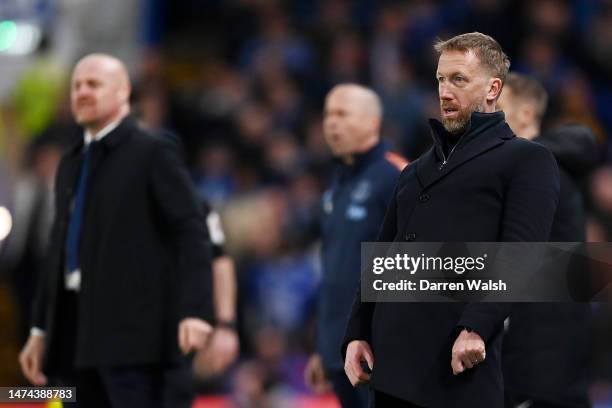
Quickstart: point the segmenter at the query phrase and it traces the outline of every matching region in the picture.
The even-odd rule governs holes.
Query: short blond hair
[[[542,84],[534,78],[526,75],[522,75],[513,72],[508,74],[505,86],[507,90],[509,89],[515,97],[532,102],[535,106],[537,117],[540,121],[543,117],[547,108],[548,96],[547,92]]]
[[[440,54],[446,51],[474,52],[482,64],[491,71],[494,76],[500,78],[504,83],[510,67],[510,60],[498,42],[490,36],[477,32],[472,32],[459,35],[447,40],[437,40],[434,45],[434,49]]]

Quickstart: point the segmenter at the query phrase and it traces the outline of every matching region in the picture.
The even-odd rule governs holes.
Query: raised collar
[[[512,131],[505,121],[504,112],[487,113],[473,113],[468,128],[464,134],[459,136],[454,154],[446,158],[448,162],[441,162],[445,158],[442,154],[441,138],[450,136],[439,121],[430,121],[432,128],[432,135],[434,139],[434,146],[417,161],[417,176],[423,188],[427,188],[453,172],[456,168],[491,149],[503,144],[507,140],[515,137]]]
[[[491,113],[472,112],[466,130],[462,135],[454,135],[448,132],[440,121],[436,119],[429,119],[430,128],[436,152],[440,158],[444,141],[453,138],[458,138],[456,149],[460,149],[480,135],[484,133],[489,129],[500,124],[505,121],[505,114],[501,111]],[[514,136],[511,132],[500,132],[496,134],[503,139],[508,139]]]

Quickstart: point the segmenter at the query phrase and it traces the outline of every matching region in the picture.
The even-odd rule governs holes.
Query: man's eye
[[[465,78],[461,76],[457,76],[456,78],[455,76],[455,81],[460,82],[464,82],[465,80]]]

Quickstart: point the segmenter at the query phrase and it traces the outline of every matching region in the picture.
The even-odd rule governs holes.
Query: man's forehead
[[[334,100],[343,99],[352,99],[351,95],[352,96],[354,96],[353,88],[352,88],[348,86],[337,86],[337,87],[331,90],[328,95],[328,99],[336,99]]]
[[[73,78],[87,76],[102,78],[118,79],[125,75],[123,71],[123,66],[117,61],[109,57],[97,55],[93,55],[84,58],[78,62],[73,72]]]
[[[367,104],[368,97],[364,91],[358,87],[349,85],[342,85],[344,86],[339,86],[334,89],[328,94],[327,101],[328,104],[332,103],[333,104],[340,105],[344,108],[353,108]]]
[[[90,76],[107,76],[109,72],[102,64],[97,63],[94,61],[88,60],[90,61],[83,61],[78,64],[75,68],[73,72],[73,78],[77,77]]]
[[[338,88],[333,90],[327,95],[326,102],[326,106],[334,106],[344,108],[349,104],[350,104],[353,98],[351,98],[350,92],[347,91],[346,88]]]
[[[438,63],[438,73],[447,73],[459,71],[471,71],[479,68],[480,62],[475,53],[471,50],[466,51],[454,50],[449,50],[441,53]]]

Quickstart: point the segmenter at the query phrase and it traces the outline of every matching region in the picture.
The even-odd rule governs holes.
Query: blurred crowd
[[[338,82],[356,82],[372,86],[380,95],[385,109],[383,135],[399,153],[412,161],[432,145],[425,119],[439,115],[432,41],[466,31],[481,31],[496,38],[512,59],[512,70],[532,75],[544,83],[551,98],[543,130],[564,123],[588,124],[598,137],[602,164],[583,184],[589,207],[588,241],[609,241],[612,236],[612,140],[608,139],[612,124],[612,0],[542,0],[526,1],[480,0],[343,1],[214,0],[198,1],[143,0],[127,2],[143,12],[126,15],[120,5],[114,18],[133,18],[132,23],[117,24],[117,30],[133,30],[132,35],[118,35],[126,41],[136,41],[136,47],[123,46],[124,52],[138,51],[127,59],[135,86],[133,97],[136,114],[146,126],[167,128],[181,137],[196,190],[221,213],[227,238],[227,252],[236,258],[239,283],[239,327],[243,346],[241,358],[225,377],[203,382],[202,391],[231,392],[241,406],[270,406],[295,393],[306,392],[302,372],[314,340],[314,309],[320,277],[318,251],[320,198],[334,165],[321,132],[322,110],[324,94]],[[11,304],[0,306],[0,313],[18,316],[11,344],[0,347],[0,355],[19,348],[27,333],[27,314],[52,215],[51,191],[56,168],[62,151],[73,139],[81,136],[71,120],[67,102],[68,79],[71,65],[57,58],[57,36],[50,35],[13,82],[0,104],[0,205],[8,207],[13,217],[13,229],[2,245],[2,279],[10,284]],[[76,15],[85,39],[64,61],[72,62],[85,52],[98,50],[114,54],[113,30],[100,31],[93,2],[83,1],[93,9]],[[606,352],[596,374],[603,382],[612,380],[612,352]]]

